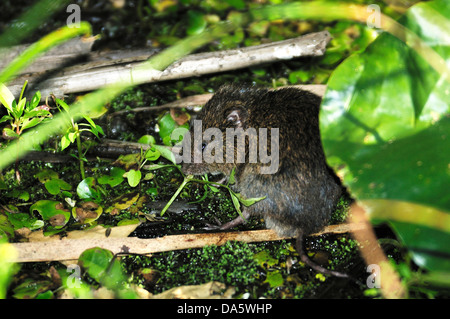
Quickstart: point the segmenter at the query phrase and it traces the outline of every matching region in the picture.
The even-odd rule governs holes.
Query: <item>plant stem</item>
[[[82,158],[82,148],[81,143],[80,134],[77,134],[76,138],[77,144],[78,156],[79,164],[80,168],[81,180],[84,180],[85,179],[85,175],[84,162]]]
[[[185,177],[182,183],[179,187],[175,193],[166,205],[161,212],[161,217],[165,213],[170,206],[179,194],[186,184],[192,180],[193,180],[192,175],[190,175]]]

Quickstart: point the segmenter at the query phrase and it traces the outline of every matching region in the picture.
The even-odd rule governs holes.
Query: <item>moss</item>
[[[151,257],[144,258],[128,257],[126,258],[133,258],[138,264],[136,268],[146,266],[144,267],[151,268],[159,273],[159,278],[150,290],[155,294],[179,285],[193,285],[202,284],[211,281],[218,281],[236,287],[243,287],[255,283],[257,271],[257,265],[253,258],[253,253],[248,244],[239,242],[228,242],[222,246],[207,246],[200,249],[192,249],[179,252],[167,252],[155,254]]]

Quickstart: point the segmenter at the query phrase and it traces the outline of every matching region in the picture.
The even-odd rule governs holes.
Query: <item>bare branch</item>
[[[163,71],[154,70],[150,72],[142,68],[142,62],[130,62],[124,63],[123,59],[119,59],[115,65],[111,60],[107,65],[94,66],[91,64],[81,65],[62,72],[34,86],[33,90],[40,90],[43,99],[51,94],[62,96],[69,93],[75,93],[95,90],[109,84],[122,82],[134,85],[184,78],[245,68],[257,65],[307,56],[319,56],[324,54],[326,46],[330,39],[330,34],[326,31],[322,31],[287,40],[231,50],[195,54],[189,55],[177,61]],[[21,84],[9,86],[14,95],[20,92]]]
[[[158,252],[196,248],[200,248],[206,245],[222,245],[229,241],[258,242],[283,240],[291,237],[280,237],[272,230],[258,230],[256,231],[224,232],[214,233],[192,234],[166,236],[158,238],[148,239],[141,239],[133,237],[119,238],[111,238],[61,239],[57,237],[53,240],[41,242],[16,243],[12,244],[18,253],[17,262],[32,262],[64,260],[76,260],[84,250],[95,247],[99,247],[110,250],[115,254],[120,253],[130,253],[147,255]],[[310,236],[316,236],[326,234],[344,233],[357,230],[362,228],[362,224],[343,224],[325,227],[324,230]]]

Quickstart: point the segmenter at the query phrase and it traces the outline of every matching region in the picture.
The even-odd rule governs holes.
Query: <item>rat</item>
[[[250,86],[226,85],[220,87],[197,115],[197,134],[201,123],[202,133],[212,127],[214,134],[202,135],[200,141],[194,141],[195,125],[191,125],[189,136],[185,135],[183,153],[187,149],[195,150],[185,158],[182,168],[183,172],[190,175],[223,174],[227,178],[235,170],[233,189],[245,198],[266,198],[242,209],[242,215],[231,221],[218,227],[223,230],[232,228],[242,223],[251,216],[262,216],[267,227],[276,231],[278,235],[296,237],[296,250],[304,263],[319,272],[339,277],[348,277],[348,275],[327,269],[310,260],[304,250],[304,236],[317,232],[327,225],[340,197],[344,191],[339,179],[327,164],[320,137],[319,126],[319,113],[321,98],[313,93],[296,88],[289,87],[272,90]],[[248,132],[244,146],[238,143],[238,135],[227,136],[227,132],[239,132]],[[209,154],[209,160],[195,161],[195,156]],[[261,144],[256,147],[251,144],[256,140]],[[260,150],[259,159],[255,154]]]

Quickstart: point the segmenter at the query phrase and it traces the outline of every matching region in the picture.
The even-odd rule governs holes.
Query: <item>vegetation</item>
[[[15,251],[9,243],[31,240],[32,236],[43,238],[57,234],[66,236],[76,231],[88,232],[99,225],[112,229],[116,226],[143,223],[135,232],[145,238],[199,230],[207,223],[225,222],[236,216],[241,204],[248,205],[257,199],[242,199],[227,187],[218,187],[206,179],[198,180],[182,175],[165,146],[173,145],[172,131],[188,127],[166,111],[144,120],[130,114],[117,123],[108,122],[102,112],[166,103],[189,95],[213,92],[224,82],[250,83],[275,87],[291,84],[328,84],[323,101],[320,121],[322,138],[329,163],[341,176],[351,195],[366,211],[377,232],[380,243],[407,293],[401,297],[425,298],[448,297],[450,285],[448,273],[449,265],[450,202],[448,197],[449,121],[448,31],[450,7],[446,0],[405,1],[406,7],[396,7],[380,1],[354,1],[361,6],[352,6],[346,1],[261,2],[227,1],[127,1],[123,11],[103,2],[105,15],[98,19],[96,9],[87,5],[82,8],[84,21],[77,29],[65,27],[41,37],[66,23],[65,1],[55,1],[55,6],[44,0],[37,3],[33,9],[15,7],[8,0],[3,13],[24,21],[1,26],[0,46],[10,46],[26,40],[35,44],[0,72],[1,123],[4,140],[0,153],[0,298],[56,298],[62,295],[81,298],[141,298],[142,288],[154,294],[182,285],[199,285],[214,280],[235,288],[234,298],[300,298],[304,297],[371,298],[386,297],[380,289],[365,284],[369,274],[358,252],[360,244],[348,235],[326,235],[306,240],[312,258],[327,267],[354,274],[359,284],[313,273],[300,262],[291,241],[257,244],[230,242],[223,246],[160,253],[149,256],[114,256],[110,251],[94,248],[84,251],[77,264],[67,266],[57,262],[14,264]],[[323,57],[301,59],[235,72],[179,81],[131,87],[129,83],[119,83],[84,95],[40,103],[40,92],[33,92],[31,102],[21,95],[16,101],[8,89],[8,81],[39,54],[74,36],[91,33],[103,35],[97,46],[110,48],[151,45],[163,50],[145,64],[147,69],[163,69],[180,57],[197,50],[209,51],[240,47],[284,39],[319,30],[329,30],[333,37]],[[121,139],[149,144],[147,151],[121,157],[115,163],[86,157],[93,141],[86,138],[86,133],[109,136],[115,130]],[[19,157],[32,149],[42,149],[63,154],[72,154],[79,161],[61,164],[19,162]],[[167,211],[168,205],[155,213],[151,206],[158,201],[173,203],[184,201],[197,202],[194,206],[184,206],[181,214]],[[348,214],[350,201],[344,197],[331,222],[341,223]],[[383,23],[375,28],[370,23],[376,23],[366,5],[374,5],[382,11]],[[245,229],[263,228],[261,220],[252,219]]]

